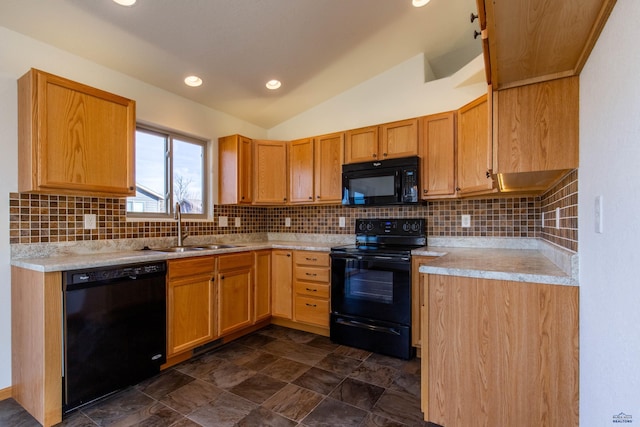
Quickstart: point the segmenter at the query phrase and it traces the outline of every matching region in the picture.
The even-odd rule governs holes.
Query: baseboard
[[[12,397],[12,394],[11,387],[6,387],[8,388],[0,389],[0,401],[7,399]]]
[[[276,325],[304,331],[309,332],[328,337],[329,335],[329,329],[327,328],[302,323],[293,321],[292,320],[275,317],[272,316],[271,323]]]

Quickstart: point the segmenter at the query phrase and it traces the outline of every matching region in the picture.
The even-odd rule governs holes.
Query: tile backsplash
[[[191,236],[265,232],[327,234],[354,234],[355,218],[426,218],[427,235],[441,237],[538,237],[577,252],[577,172],[572,172],[541,197],[517,197],[474,200],[444,200],[416,206],[354,208],[335,205],[268,207],[215,205],[213,220],[183,221]],[[10,243],[41,243],[136,238],[170,237],[176,235],[176,222],[172,220],[127,220],[125,199],[92,197],[45,195],[21,193],[10,193]],[[84,214],[96,214],[98,229],[84,230]],[[461,227],[461,215],[470,215],[470,227]],[[555,207],[560,208],[560,229],[555,229]],[[220,216],[228,216],[228,227],[218,225]],[[338,226],[340,217],[345,217],[345,227]],[[541,228],[542,212],[545,213],[545,227]],[[235,228],[235,218],[240,218],[241,226]],[[286,218],[290,218],[290,226],[286,226]]]

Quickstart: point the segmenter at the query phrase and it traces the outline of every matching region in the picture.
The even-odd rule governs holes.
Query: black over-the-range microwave
[[[343,190],[342,204],[350,206],[371,206],[409,204],[418,204],[419,160],[417,156],[410,157],[342,165],[342,184]]]

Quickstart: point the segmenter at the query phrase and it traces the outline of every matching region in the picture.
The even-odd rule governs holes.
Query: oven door
[[[331,280],[331,297],[332,313],[357,316],[388,322],[409,325],[411,318],[411,265],[409,256],[389,255],[362,255],[339,253],[332,253]]]

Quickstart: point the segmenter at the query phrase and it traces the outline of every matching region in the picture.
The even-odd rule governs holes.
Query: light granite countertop
[[[570,274],[552,262],[541,250],[535,249],[487,248],[435,247],[427,247],[412,251],[412,254],[420,256],[438,256],[434,260],[419,268],[420,273],[445,275],[526,282],[561,285],[577,286],[577,280]]]

